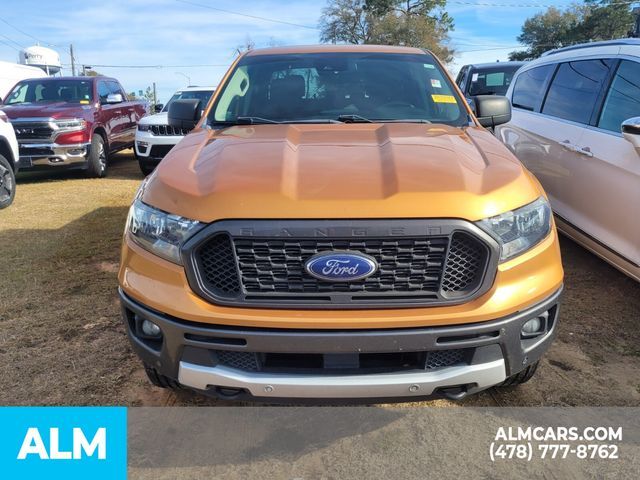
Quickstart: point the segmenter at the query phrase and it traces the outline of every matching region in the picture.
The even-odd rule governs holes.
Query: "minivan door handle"
[[[573,152],[577,152],[579,148],[574,145],[568,140],[564,140],[564,141],[559,142],[562,147],[569,151]]]
[[[589,147],[583,147],[581,148],[576,148],[576,152],[580,154],[591,158],[591,157],[595,156]]]

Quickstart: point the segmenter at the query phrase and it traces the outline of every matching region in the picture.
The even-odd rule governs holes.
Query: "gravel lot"
[[[19,179],[15,205],[0,213],[0,239],[2,258],[0,267],[0,404],[5,405],[186,405],[223,403],[186,392],[177,395],[151,386],[147,381],[140,364],[130,348],[121,322],[116,292],[120,241],[129,203],[142,177],[129,150],[117,156],[112,163],[109,177],[105,179],[86,179],[79,173],[61,173],[53,175],[31,175]],[[561,311],[559,336],[533,380],[520,388],[506,391],[493,389],[465,400],[463,405],[538,406],[542,405],[599,406],[640,406],[640,286],[566,238],[561,238],[566,274],[566,287]],[[421,404],[442,406],[455,405],[445,399]]]

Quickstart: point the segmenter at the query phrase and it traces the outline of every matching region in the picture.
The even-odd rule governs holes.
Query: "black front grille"
[[[337,373],[357,374],[370,373],[387,373],[403,371],[426,370],[432,370],[459,365],[468,364],[472,353],[473,349],[452,349],[423,352],[404,352],[348,354],[349,360],[337,367],[335,360],[330,359],[334,355],[299,353],[264,353],[237,351],[214,350],[215,357],[219,365],[251,372],[290,373]]]
[[[448,238],[401,238],[403,239],[291,240],[267,239],[235,239],[235,246],[242,283],[248,293],[282,292],[307,294],[343,292],[421,292],[428,294],[438,291],[448,243]],[[375,258],[379,268],[372,276],[362,280],[350,282],[328,282],[317,279],[305,272],[304,263],[311,257],[321,252],[346,251],[361,252]]]
[[[153,145],[151,148],[149,156],[153,158],[156,158],[161,159],[165,157],[173,147],[175,145]]]
[[[158,136],[183,136],[187,134],[188,130],[180,128],[176,128],[168,125],[151,125],[150,129],[153,135]]]
[[[400,305],[412,306],[453,303],[477,294],[485,279],[491,253],[487,244],[468,232],[457,230],[448,235],[364,238],[286,238],[233,236],[227,232],[221,231],[205,237],[190,253],[192,260],[188,266],[188,273],[197,272],[189,277],[195,290],[207,299],[227,304],[266,306],[307,306],[311,308],[318,305],[347,306],[351,308],[363,308],[370,305],[390,307]],[[305,268],[306,262],[317,253],[347,251],[362,253],[374,258],[378,266],[377,270],[368,278],[347,282],[335,282],[318,279],[308,273]]]
[[[47,122],[15,122],[13,125],[16,137],[19,141],[31,140],[50,141],[53,135],[53,130]]]

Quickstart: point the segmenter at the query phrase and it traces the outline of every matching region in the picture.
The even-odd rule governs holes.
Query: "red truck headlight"
[[[87,125],[86,120],[74,118],[72,119],[62,119],[54,121],[55,127],[55,142],[59,144],[74,144],[88,142]]]

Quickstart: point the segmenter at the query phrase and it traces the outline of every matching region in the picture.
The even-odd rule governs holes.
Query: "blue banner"
[[[127,409],[123,407],[0,407],[0,423],[2,430],[0,437],[0,461],[1,477],[8,479],[60,479],[125,480],[127,475]]]

